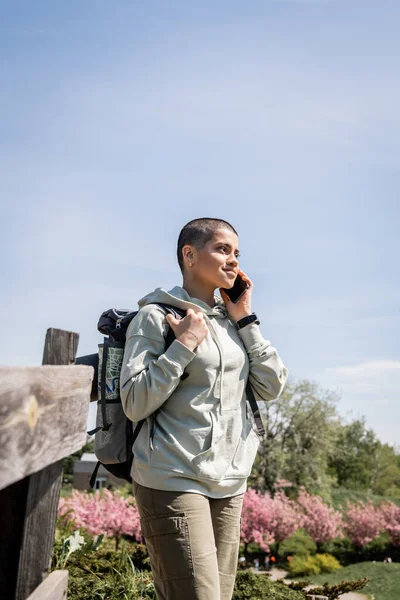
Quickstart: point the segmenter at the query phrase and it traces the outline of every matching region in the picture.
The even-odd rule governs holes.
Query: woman
[[[248,377],[258,399],[267,401],[277,398],[283,389],[288,373],[276,351],[261,335],[257,320],[251,309],[252,282],[239,268],[238,236],[233,227],[224,220],[205,218],[191,221],[181,231],[178,241],[178,260],[184,283],[167,292],[159,288],[139,302],[140,311],[129,326],[121,375],[121,395],[125,413],[133,421],[146,420],[135,443],[132,475],[135,494],[159,600],[230,600],[234,588],[240,537],[240,516],[246,484],[260,442],[247,415],[245,388]],[[249,287],[237,303],[232,303],[222,288],[231,288],[239,273]],[[186,316],[178,321],[153,303],[170,304],[186,311]],[[165,338],[171,326],[176,340],[165,350]],[[222,299],[213,293],[220,289]]]

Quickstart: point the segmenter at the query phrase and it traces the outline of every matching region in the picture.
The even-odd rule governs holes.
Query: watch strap
[[[252,312],[252,314],[238,320],[236,323],[237,328],[240,329],[252,323],[255,323],[259,325],[260,323],[256,314]]]

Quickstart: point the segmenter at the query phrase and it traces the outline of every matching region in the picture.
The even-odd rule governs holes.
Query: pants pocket
[[[193,564],[190,545],[189,531],[187,519],[184,514],[178,513],[176,515],[170,516],[163,516],[141,521],[142,532],[145,539],[149,554],[152,570],[155,577],[161,580],[166,580],[190,578],[194,576]]]

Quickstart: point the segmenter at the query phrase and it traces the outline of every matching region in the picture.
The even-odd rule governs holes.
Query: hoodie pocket
[[[211,442],[209,447],[195,456],[192,461],[192,465],[196,474],[199,479],[214,480],[218,481],[222,479],[229,463],[227,462],[226,449],[221,445],[217,431],[218,426],[212,412],[210,412],[211,422]]]
[[[225,474],[226,479],[246,478],[250,475],[255,458],[259,447],[260,441],[258,435],[254,430],[250,421],[247,418],[245,428],[241,436],[232,462]]]
[[[229,478],[245,478],[250,474],[259,443],[258,437],[252,429],[250,422],[246,419],[245,423],[241,426],[240,412],[235,418],[231,411],[228,423],[220,424],[212,413],[212,434],[210,447],[194,457],[192,462],[196,475],[200,479],[219,481]]]

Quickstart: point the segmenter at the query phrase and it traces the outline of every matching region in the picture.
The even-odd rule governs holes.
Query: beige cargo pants
[[[195,493],[169,492],[146,488],[134,482],[134,492],[141,520],[142,531],[148,550],[158,600],[231,600],[236,575],[240,538],[240,518],[243,499],[243,495],[220,499],[214,499]]]

